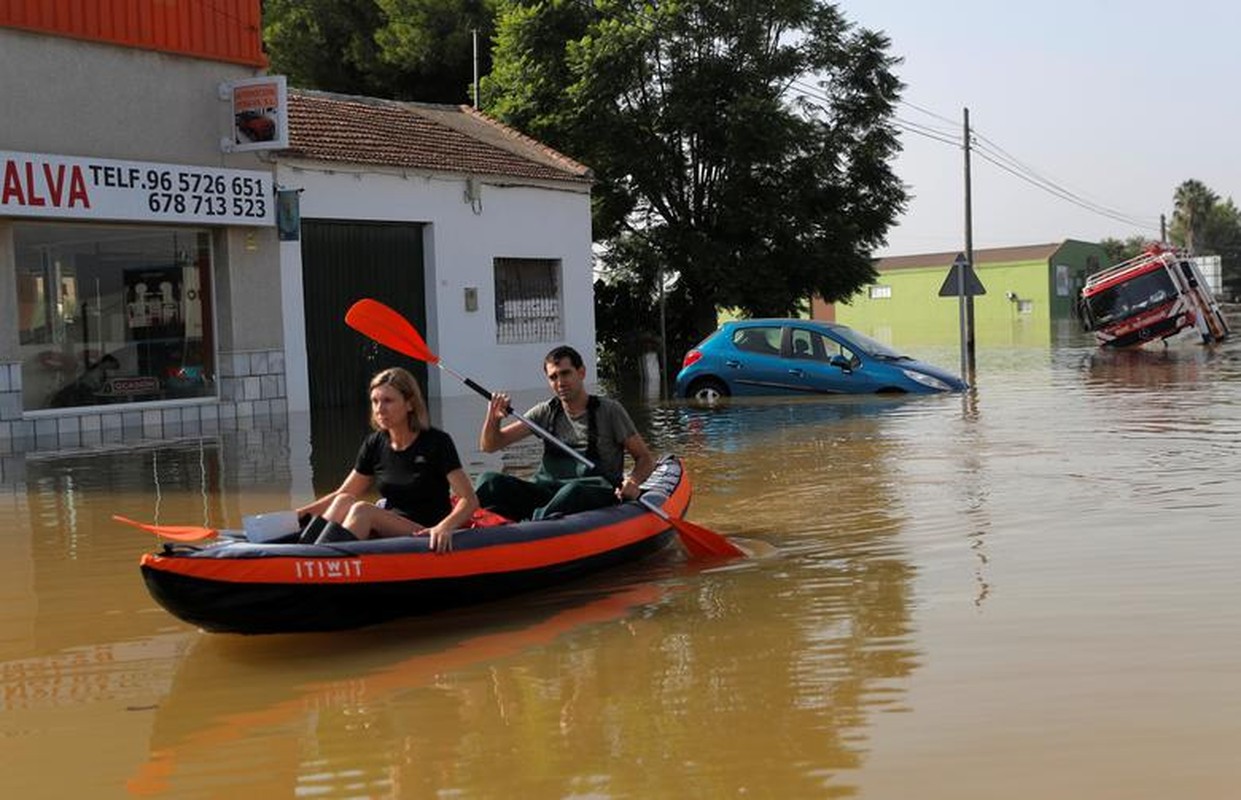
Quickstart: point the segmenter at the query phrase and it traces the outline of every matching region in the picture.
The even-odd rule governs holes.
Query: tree
[[[1231,197],[1212,206],[1203,229],[1204,254],[1220,255],[1221,259],[1221,277],[1227,297],[1241,297],[1241,214]]]
[[[490,0],[266,0],[264,7],[264,39],[273,72],[287,75],[292,85],[338,92],[428,102],[463,103],[472,102],[473,58],[472,31],[478,29],[480,43],[488,42],[494,27],[494,11]],[[480,47],[480,70],[487,71],[490,63],[487,47]]]
[[[493,0],[377,0],[388,22],[375,33],[386,61],[416,75],[401,95],[407,99],[435,102],[467,103],[473,101],[472,92],[474,47],[473,38],[477,35],[480,76],[490,70],[490,40],[494,31],[495,10]]]
[[[594,230],[608,282],[626,285],[653,307],[657,275],[671,275],[668,301],[671,355],[715,328],[717,307],[735,307],[748,314],[781,316],[795,313],[813,292],[830,301],[845,300],[875,276],[870,256],[907,200],[904,189],[888,165],[899,149],[892,113],[901,89],[884,35],[852,27],[832,5],[815,0],[692,0],[664,4],[603,0],[500,0],[493,68],[482,89],[488,112],[592,167],[598,180],[593,193]]]
[[[1241,212],[1231,198],[1221,201],[1217,194],[1199,181],[1190,179],[1184,182],[1176,190],[1174,196],[1175,208],[1169,233],[1170,241],[1196,255],[1220,255],[1222,280],[1227,294],[1234,296],[1241,295]]]
[[[1135,235],[1122,240],[1114,238],[1105,238],[1100,243],[1106,253],[1109,265],[1114,265],[1135,257],[1142,253],[1150,243],[1147,238],[1140,235]]]
[[[1203,235],[1212,208],[1218,201],[1218,196],[1197,179],[1185,180],[1175,191],[1174,198],[1175,206],[1172,221],[1173,237],[1192,254],[1198,255],[1198,249],[1204,244]]]

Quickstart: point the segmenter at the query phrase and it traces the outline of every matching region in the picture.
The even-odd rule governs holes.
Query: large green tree
[[[480,73],[490,69],[489,41],[494,29],[493,0],[264,0],[264,39],[273,73],[286,74],[293,85],[339,92],[427,102],[472,103],[471,87],[474,71],[473,31],[478,30]]]
[[[730,306],[750,315],[785,315],[797,312],[813,292],[830,301],[845,300],[874,276],[871,255],[906,202],[905,191],[889,165],[899,148],[892,111],[901,89],[884,35],[852,27],[834,6],[817,0],[678,0],[667,4],[625,0],[500,0],[492,71],[483,86],[484,109],[591,166],[598,181],[593,193],[595,233],[607,279],[652,303],[660,275],[668,292],[669,352],[674,354],[716,326],[717,309]],[[650,321],[610,320],[602,307],[598,327],[652,328]]]

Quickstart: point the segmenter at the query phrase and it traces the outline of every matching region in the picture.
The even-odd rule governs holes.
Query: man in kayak
[[[545,441],[541,466],[530,481],[496,472],[484,472],[474,487],[481,506],[510,519],[542,519],[553,515],[568,514],[638,497],[641,483],[652,473],[655,463],[653,456],[623,405],[612,399],[589,394],[585,387],[586,370],[580,353],[566,344],[550,351],[544,359],[544,371],[555,396],[534,406],[525,415],[529,420],[573,448],[596,466],[589,468],[553,444]],[[502,424],[510,409],[510,395],[498,392],[492,396],[480,433],[479,448],[485,452],[496,452],[534,433],[521,420]],[[632,471],[624,475],[624,460],[626,452],[633,459]]]

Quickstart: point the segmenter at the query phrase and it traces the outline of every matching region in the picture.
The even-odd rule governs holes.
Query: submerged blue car
[[[961,378],[945,370],[900,353],[839,323],[800,319],[755,319],[727,322],[686,354],[676,382],[676,396],[710,404],[728,396],[748,396],[826,393],[931,393],[963,390],[968,386]]]

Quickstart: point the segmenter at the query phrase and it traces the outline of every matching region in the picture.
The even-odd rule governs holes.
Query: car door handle
[[[724,362],[726,367],[735,368],[740,368],[744,365],[740,361],[729,359]]]
[[[796,377],[804,377],[805,373],[803,369],[799,368],[792,368],[788,370],[789,374]]]

